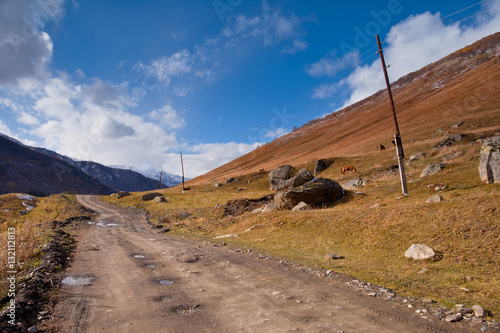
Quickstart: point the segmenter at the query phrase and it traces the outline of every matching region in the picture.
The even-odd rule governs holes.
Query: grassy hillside
[[[433,299],[446,306],[479,304],[498,317],[500,310],[500,184],[482,184],[479,178],[478,168],[481,139],[500,134],[500,53],[498,33],[403,78],[393,84],[397,113],[407,161],[412,154],[425,153],[425,158],[410,163],[406,168],[410,197],[402,197],[394,148],[392,142],[394,131],[391,113],[386,94],[382,91],[354,105],[321,119],[315,120],[280,138],[189,182],[191,189],[183,194],[179,187],[161,190],[169,203],[142,202],[139,193],[120,199],[106,197],[110,201],[122,205],[143,207],[151,213],[151,221],[170,229],[173,234],[192,237],[253,249],[263,253],[293,260],[302,265],[321,267],[395,289],[399,293],[425,299]],[[298,170],[304,166],[313,172],[315,162],[321,158],[331,158],[335,162],[320,175],[343,183],[356,177],[371,181],[357,191],[348,191],[346,197],[332,206],[301,212],[281,211],[259,214],[248,212],[238,216],[226,215],[224,204],[229,200],[240,198],[260,198],[270,193],[267,172],[283,164],[291,164]],[[405,251],[414,243],[425,243],[438,253],[436,259],[423,261],[404,258]],[[463,134],[467,137],[457,144],[439,149],[432,149],[438,142],[451,134]],[[420,178],[420,174],[428,164],[445,162],[449,164],[441,173]],[[356,165],[359,175],[340,175],[341,166]],[[222,183],[230,177],[240,178],[239,182],[216,188],[214,182]],[[346,259],[334,261],[323,259],[328,252],[343,255]],[[427,198],[439,193],[447,202],[426,203]],[[237,235],[229,238],[213,239],[222,235]],[[379,152],[379,144],[383,144],[387,149]]]
[[[500,33],[497,33],[402,78],[392,84],[395,104],[401,135],[407,156],[417,151],[427,144],[439,141],[448,130],[454,133],[466,132],[479,133],[500,128],[500,83]],[[392,148],[391,142],[395,133],[391,110],[386,91],[382,90],[377,93],[351,106],[320,119],[313,120],[302,127],[208,173],[191,180],[187,184],[201,184],[257,171],[261,169],[270,170],[284,164],[305,164],[316,159],[335,156],[348,158],[348,165],[355,161],[355,157],[377,152],[380,144]],[[456,129],[449,127],[461,121],[465,123],[462,128]]]
[[[242,175],[241,182],[216,188],[211,184],[193,186],[183,194],[178,187],[161,191],[169,203],[142,202],[138,192],[119,200],[112,196],[106,199],[122,205],[144,207],[151,213],[151,221],[170,229],[173,234],[218,242],[226,242],[233,246],[251,248],[266,254],[293,260],[303,265],[328,269],[392,288],[400,293],[426,299],[433,299],[451,307],[458,303],[470,306],[480,304],[494,314],[500,314],[500,232],[499,205],[500,184],[481,184],[477,169],[480,144],[464,143],[439,150],[430,150],[431,143],[420,148],[429,155],[407,166],[410,197],[402,197],[398,174],[390,167],[395,163],[391,152],[365,154],[354,159],[361,172],[361,178],[372,180],[367,186],[355,191],[348,191],[347,197],[330,207],[302,212],[280,211],[258,214],[248,212],[238,216],[224,216],[224,204],[227,200],[239,198],[258,198],[270,193],[266,172]],[[416,261],[404,258],[404,253],[413,243],[425,243],[438,253],[438,260]],[[335,179],[341,184],[357,176],[340,177],[340,167],[348,161],[331,155],[335,163],[320,176]],[[445,157],[459,152],[459,156],[447,161],[448,165],[442,172],[419,179],[420,173],[429,163],[442,162]],[[439,193],[447,202],[429,204],[424,201]],[[334,261],[323,259],[326,253],[342,254],[346,259]],[[312,171],[314,162],[303,165],[295,165],[296,169],[305,167]],[[239,236],[214,240],[214,237],[229,234]],[[437,183],[444,185],[445,189],[435,191]],[[424,268],[428,270],[424,273],[417,273]]]

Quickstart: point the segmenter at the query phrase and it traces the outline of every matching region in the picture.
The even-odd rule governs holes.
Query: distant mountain
[[[109,167],[94,162],[84,161],[74,162],[81,170],[105,184],[115,189],[123,191],[146,191],[156,189],[158,188],[158,181],[147,177],[135,171],[131,170]]]
[[[160,178],[160,174],[161,174],[161,178],[163,186],[172,187],[178,185],[182,183],[182,177],[177,175],[172,174],[164,171],[162,172],[158,170],[152,169],[145,170],[141,170],[131,167],[121,167],[124,168],[129,169],[139,173],[145,176],[146,177],[156,180],[156,182],[158,182]],[[189,178],[185,178],[185,181],[189,180]]]
[[[37,151],[26,146],[15,140],[4,135],[0,135],[0,194],[18,192],[41,196],[64,192],[70,192],[82,194],[111,194],[114,190],[107,186],[85,173],[77,167],[63,160]]]

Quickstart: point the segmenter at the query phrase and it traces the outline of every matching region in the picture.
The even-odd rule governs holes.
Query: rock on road
[[[395,303],[358,293],[335,279],[320,277],[291,268],[272,260],[260,260],[247,253],[238,253],[226,248],[207,246],[200,242],[176,238],[149,228],[144,215],[137,210],[117,207],[103,202],[96,196],[78,196],[78,200],[85,206],[99,213],[96,223],[76,227],[77,246],[71,266],[65,275],[91,284],[85,285],[61,285],[51,324],[56,332],[291,332],[466,332],[465,328],[441,322],[436,319],[423,319],[412,310]]]

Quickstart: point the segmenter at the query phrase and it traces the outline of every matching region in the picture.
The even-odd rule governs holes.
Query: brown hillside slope
[[[423,144],[437,143],[447,131],[454,133],[479,133],[500,129],[500,47],[500,32],[483,39],[415,72],[409,74],[392,84],[398,119],[406,157],[415,151]],[[375,153],[379,148],[379,144],[383,144],[389,149],[394,149],[391,142],[395,131],[388,99],[384,89],[377,93],[355,104],[321,119],[314,120],[294,131],[241,157],[190,181],[189,184],[195,185],[258,171],[262,169],[269,170],[284,164],[300,165],[319,158],[334,157],[347,157]],[[463,120],[464,126],[456,130],[449,127]]]

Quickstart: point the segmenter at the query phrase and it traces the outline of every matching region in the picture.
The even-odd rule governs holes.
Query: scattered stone
[[[154,198],[153,201],[155,203],[164,203],[169,202],[162,196],[158,196]]]
[[[233,182],[235,179],[232,177],[228,178],[225,182],[225,184],[229,184]]]
[[[471,314],[473,311],[474,310],[461,304],[457,304],[456,306],[457,312],[459,312],[463,315],[467,314]]]
[[[142,195],[142,201],[149,201],[154,199],[159,196],[162,196],[162,194],[157,192],[151,192],[153,193],[149,193]]]
[[[323,178],[320,178],[298,187],[290,189],[292,190],[279,192],[274,197],[274,201],[278,209],[282,210],[285,209],[291,209],[302,201],[313,206],[333,202],[342,198],[345,193],[343,188],[336,182],[332,180]]]
[[[368,180],[358,179],[354,179],[347,182],[342,185],[343,188],[349,190],[355,190],[359,188],[360,187],[366,186],[370,181]]]
[[[418,153],[411,155],[406,165],[408,165],[413,162],[421,159],[425,158],[426,154],[422,152]]]
[[[269,202],[271,203],[266,204],[262,210],[262,213],[266,213],[274,211],[277,209],[276,204],[273,202]]]
[[[494,183],[500,183],[500,136],[495,136],[489,138],[485,140],[481,148],[480,155],[479,170],[479,174],[482,181],[489,184]]]
[[[315,178],[306,168],[299,170],[299,171],[296,176],[293,177],[290,181],[288,186],[295,187],[300,186],[304,184],[309,181],[313,180]]]
[[[369,207],[370,208],[375,208],[381,205],[381,203],[376,203],[378,204],[375,204]]]
[[[128,192],[124,191],[120,191],[118,192],[117,193],[117,199],[121,199],[123,197],[128,196],[131,194]]]
[[[225,208],[225,215],[230,215],[237,216],[242,214],[246,212],[252,212],[256,209],[260,208],[264,205],[268,203],[272,202],[274,195],[272,194],[256,199],[251,199],[241,198],[227,201]]]
[[[434,174],[443,170],[448,164],[442,163],[434,163],[436,164],[431,164],[426,167],[422,172],[420,176],[420,178],[430,175]]]
[[[215,209],[221,208],[223,206],[219,203],[215,205]]]
[[[479,318],[473,318],[471,322],[471,325],[474,326],[478,326],[483,324],[484,320],[485,319]]]
[[[473,309],[474,313],[474,315],[478,318],[484,318],[485,314],[485,310],[480,306],[478,305],[474,305],[472,309]]]
[[[326,254],[325,257],[325,259],[333,260],[340,259],[344,259],[345,257],[341,255],[333,254]]]
[[[30,333],[36,333],[40,331],[38,327],[36,326],[38,325],[35,325],[33,326],[29,328],[28,328],[27,332]]]
[[[440,183],[438,184],[430,184],[426,187],[431,188],[432,188],[436,191],[440,191],[444,190],[448,188],[448,184],[444,183]]]
[[[451,126],[451,128],[457,128],[463,125],[465,123],[462,121],[459,122]]]
[[[304,202],[300,202],[300,203],[296,205],[296,206],[292,208],[292,212],[293,211],[308,210],[309,209],[309,205]]]
[[[218,188],[223,186],[224,185],[220,183],[216,183],[214,184],[215,188]]]
[[[370,292],[368,295],[372,297],[376,297],[377,295],[377,293],[375,292]]]
[[[453,145],[467,137],[463,134],[455,134],[450,136],[449,136],[440,141],[440,142],[433,147],[433,149],[439,149],[444,147]]]
[[[262,213],[263,209],[261,208],[256,208],[258,209],[254,209],[252,212],[253,214],[257,214]]]
[[[450,160],[458,157],[462,155],[462,152],[460,151],[458,152],[456,152],[456,153],[444,156],[442,159],[443,162],[446,162]]]
[[[329,159],[319,159],[316,163],[314,170],[314,175],[316,176],[318,175],[329,167],[330,167],[331,164],[333,164],[333,160]]]
[[[228,235],[223,235],[212,238],[215,239],[230,238],[235,238],[240,236],[233,234],[226,234]]]
[[[439,195],[437,194],[435,195],[430,198],[426,200],[426,203],[433,203],[442,202],[446,202],[446,200],[442,197]]]
[[[422,268],[421,270],[416,273],[421,274],[428,272],[427,271],[429,270],[426,268]]]
[[[462,320],[462,314],[460,313],[455,313],[457,314],[452,314],[448,315],[445,319],[447,322],[457,322],[461,320]]]
[[[431,248],[424,244],[414,244],[410,246],[410,247],[405,253],[405,257],[408,258],[412,258],[416,260],[420,260],[427,259],[431,258],[435,256],[435,253]]]

